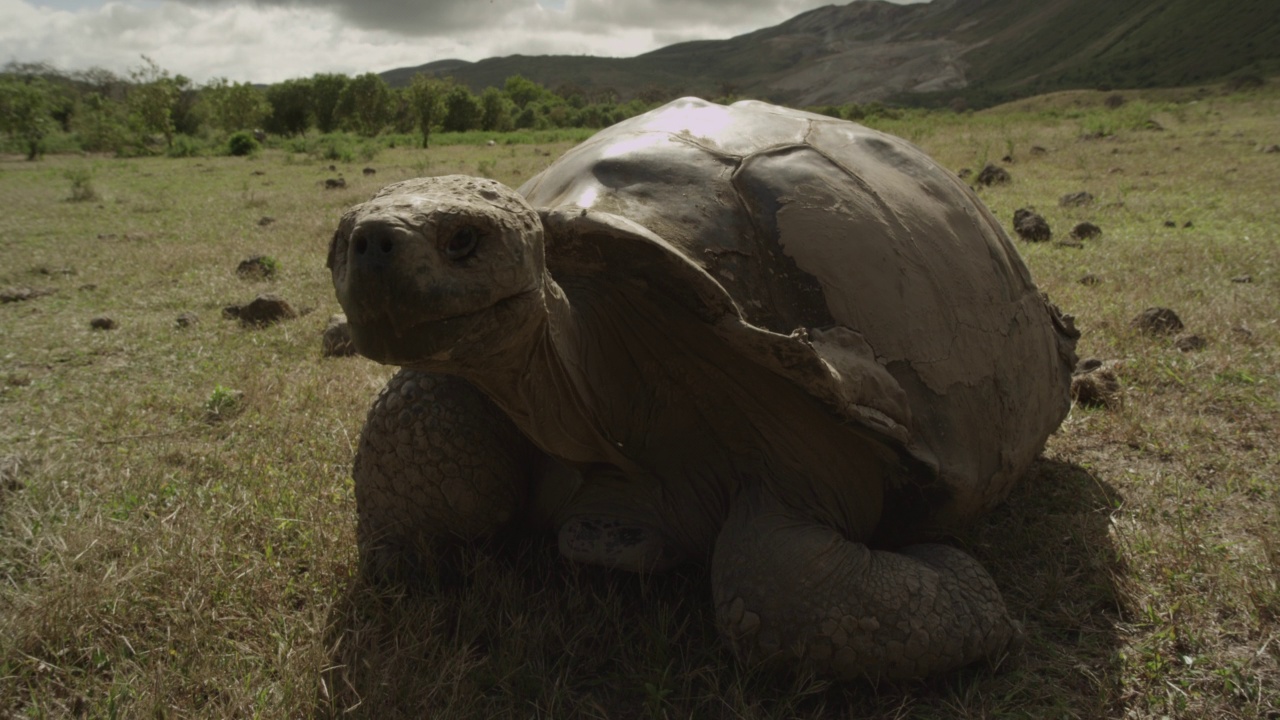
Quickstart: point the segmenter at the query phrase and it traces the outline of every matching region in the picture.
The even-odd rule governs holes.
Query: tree
[[[539,84],[520,75],[514,75],[507,78],[504,84],[505,93],[518,108],[523,109],[531,103],[542,99],[548,92],[546,88]]]
[[[511,102],[502,91],[494,87],[488,87],[482,94],[480,98],[481,112],[480,126],[482,130],[488,131],[499,132],[510,130],[512,126],[511,109]]]
[[[143,55],[144,64],[129,73],[133,84],[128,93],[127,100],[132,118],[143,133],[159,133],[163,135],[167,146],[171,146],[175,130],[172,118],[172,108],[180,92],[173,78],[148,57]]]
[[[206,85],[203,92],[204,99],[210,109],[210,117],[214,125],[225,132],[231,133],[241,130],[249,130],[259,127],[271,108],[263,93],[248,83],[230,83],[224,78],[215,78]]]
[[[340,123],[338,108],[343,92],[350,81],[344,74],[315,74],[311,79],[311,111],[315,119],[318,130],[323,133],[330,133],[337,129]]]
[[[179,134],[194,135],[198,133],[202,119],[199,104],[200,94],[190,79],[180,74],[175,76],[174,83],[177,89],[177,94],[171,112],[171,116],[175,132]]]
[[[27,149],[27,160],[37,160],[43,152],[43,140],[53,125],[50,111],[52,106],[51,91],[46,81],[39,77],[7,78],[0,82],[0,129],[21,142]]]
[[[422,73],[417,73],[412,77],[408,91],[408,99],[423,138],[422,148],[428,148],[431,126],[441,123],[445,112],[445,99],[452,85],[452,80],[442,79]]]
[[[450,132],[462,132],[478,128],[483,110],[479,100],[465,87],[460,85],[455,85],[449,92],[445,99],[445,115],[443,119],[443,130]]]
[[[367,137],[376,136],[386,124],[390,116],[390,88],[380,76],[374,73],[366,73],[352,79],[343,91],[339,101],[338,113],[343,120],[358,133]]]
[[[264,130],[281,135],[300,135],[306,132],[310,122],[313,87],[312,81],[305,79],[292,79],[269,86],[266,91],[266,99],[271,109],[264,120]]]
[[[110,100],[97,92],[90,92],[79,100],[73,116],[72,127],[79,137],[81,149],[92,152],[118,150],[125,144],[127,129],[124,121],[121,104]]]

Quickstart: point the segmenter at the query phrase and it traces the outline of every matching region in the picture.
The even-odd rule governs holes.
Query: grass
[[[917,142],[953,171],[1011,154],[1013,183],[980,192],[1005,224],[1019,206],[1035,205],[1061,239],[1077,220],[1095,221],[1105,233],[1080,249],[1044,244],[1020,246],[1039,283],[1083,330],[1079,354],[1113,361],[1124,385],[1124,402],[1113,410],[1074,408],[1024,485],[994,514],[957,540],[989,566],[1030,636],[1023,654],[1000,668],[980,667],[923,682],[838,687],[817,678],[768,676],[736,665],[716,637],[706,576],[696,568],[646,578],[569,566],[546,544],[462,549],[457,577],[443,575],[416,595],[370,587],[357,579],[350,461],[366,408],[391,371],[359,358],[323,359],[319,336],[336,305],[323,260],[338,214],[388,182],[423,174],[480,173],[516,185],[566,150],[571,143],[388,149],[345,162],[271,148],[248,158],[5,158],[0,164],[0,191],[9,210],[0,219],[0,286],[57,291],[0,309],[0,716],[43,717],[1056,718],[1272,718],[1280,715],[1280,508],[1275,428],[1280,425],[1279,156],[1255,151],[1280,139],[1280,96],[1266,92],[1193,101],[1135,95],[1116,112],[1103,108],[1104,93],[1062,94],[974,114],[912,114],[878,123]],[[1128,319],[1154,304],[1171,307],[1208,346],[1190,354],[1130,330]],[[220,317],[221,307],[275,291],[305,313],[298,319],[256,330]],[[282,272],[251,284],[236,277],[237,263],[258,253],[276,258]],[[96,199],[68,202],[68,179],[91,177]],[[1057,198],[1082,189],[1096,196],[1088,208],[1059,208]],[[92,331],[88,319],[105,313],[119,323],[117,331]],[[1165,130],[1143,130],[1131,117],[1153,116]],[[325,190],[324,179],[341,175],[347,187]],[[1078,139],[1109,123],[1109,136]],[[200,320],[180,329],[183,312]]]

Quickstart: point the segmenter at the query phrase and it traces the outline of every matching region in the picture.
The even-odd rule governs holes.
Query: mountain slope
[[[816,8],[775,26],[728,39],[680,43],[631,58],[599,58],[576,56],[513,56],[470,63],[452,60],[382,73],[393,86],[405,85],[415,72],[449,75],[477,90],[502,84],[506,77],[519,74],[550,87],[577,86],[588,94],[613,94],[624,99],[640,95],[743,95],[796,105],[841,104],[894,97],[903,100],[960,96],[991,100],[1072,87],[1136,87],[1181,85],[1210,81],[1241,71],[1264,75],[1280,72],[1280,3],[1275,0],[1128,0],[935,0],[926,4],[898,5],[878,0],[857,0],[847,5]]]

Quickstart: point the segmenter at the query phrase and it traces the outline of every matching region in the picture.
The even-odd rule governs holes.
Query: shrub
[[[228,143],[229,153],[234,156],[246,156],[254,154],[259,149],[259,145],[257,141],[250,132],[244,131],[239,131],[230,136]]]
[[[64,171],[64,177],[70,182],[70,192],[68,200],[74,202],[86,202],[96,200],[99,196],[92,182],[93,172],[85,168],[75,168]]]
[[[188,135],[180,135],[175,135],[173,142],[167,149],[166,154],[170,157],[176,158],[193,157],[201,156],[205,154],[205,148],[201,142],[197,139]]]

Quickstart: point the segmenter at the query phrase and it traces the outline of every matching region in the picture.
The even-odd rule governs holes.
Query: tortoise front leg
[[[412,580],[425,570],[432,547],[441,543],[464,541],[490,536],[524,511],[534,450],[505,415],[474,387],[459,378],[402,369],[386,384],[368,414],[353,466],[358,519],[357,536],[362,569],[375,579]]]
[[[972,557],[957,549],[935,544],[912,545],[895,552],[874,551],[806,518],[763,491],[750,491],[736,501],[714,548],[712,579],[718,626],[740,656],[750,660],[780,660],[843,679],[916,677],[953,669],[985,658],[996,659],[1021,635],[1021,626],[1009,617],[1000,594],[987,572]]]

